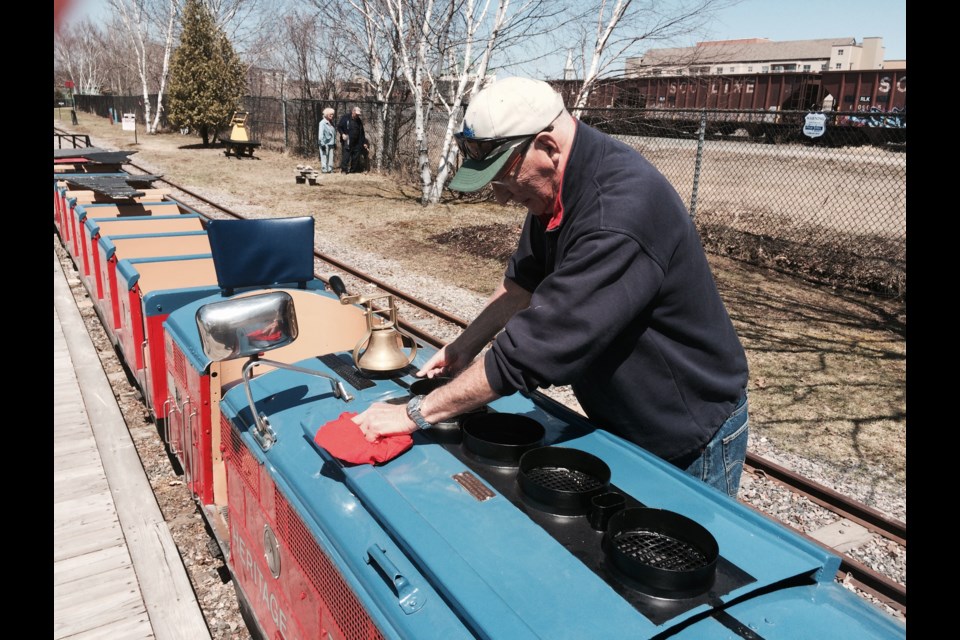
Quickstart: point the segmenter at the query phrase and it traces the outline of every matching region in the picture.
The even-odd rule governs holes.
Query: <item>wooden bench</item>
[[[244,156],[253,157],[255,148],[259,147],[261,143],[259,142],[247,141],[235,141],[227,139],[229,140],[223,140],[225,156],[229,157],[231,153],[238,158],[242,158]]]

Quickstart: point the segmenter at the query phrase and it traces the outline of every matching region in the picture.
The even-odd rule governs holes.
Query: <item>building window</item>
[[[748,66],[747,70],[749,74],[753,72],[753,66]]]
[[[729,66],[729,71],[730,73],[734,73],[736,71],[736,67],[731,66],[730,68]]]
[[[823,63],[822,65],[821,63],[821,71],[825,71],[828,70],[828,65],[827,63]]]
[[[716,73],[718,74],[722,74],[723,72],[723,67],[717,67],[716,69]]]
[[[812,71],[811,70],[811,65],[804,65],[803,67],[803,71],[806,72]]]
[[[838,49],[837,55],[840,56],[842,56],[844,53],[844,49]]]
[[[840,63],[836,63],[835,68],[835,69],[839,69],[838,70],[842,68],[842,64]]]
[[[762,73],[768,73],[769,71],[769,66],[762,66]]]

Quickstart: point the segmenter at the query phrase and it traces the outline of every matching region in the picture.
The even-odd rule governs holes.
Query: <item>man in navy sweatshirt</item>
[[[458,338],[436,353],[418,372],[418,376],[456,376],[453,381],[425,396],[414,397],[406,407],[378,402],[354,419],[369,441],[388,434],[408,433],[519,391],[529,392],[555,385],[570,385],[592,423],[639,445],[735,498],[738,489],[748,438],[746,356],[717,289],[697,231],[680,197],[662,174],[632,148],[574,119],[565,109],[561,97],[546,82],[508,77],[481,91],[469,105],[457,141],[465,160],[449,186],[469,193],[490,184],[499,203],[515,202],[529,210],[518,246],[507,266],[504,279],[481,313]]]

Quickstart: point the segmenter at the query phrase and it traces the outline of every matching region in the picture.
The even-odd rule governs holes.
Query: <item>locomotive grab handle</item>
[[[173,402],[173,398],[169,398],[161,405],[161,416],[163,420],[163,437],[164,441],[168,446],[170,445],[169,432],[169,418],[170,412],[168,412],[168,406]]]
[[[180,445],[180,427],[176,424],[173,429],[169,424],[174,414],[180,414],[182,418],[182,410],[175,398],[170,399],[171,405],[171,409],[168,414],[168,426],[166,427],[169,447],[171,455],[178,456],[181,454]],[[175,434],[176,438],[173,437]]]
[[[277,437],[266,415],[261,412],[257,411],[250,386],[250,380],[253,367],[259,364],[264,364],[281,369],[287,369],[328,379],[334,396],[348,402],[355,398],[347,390],[342,381],[322,372],[293,365],[262,358],[252,358],[243,366],[242,375],[245,391],[250,409],[254,419],[254,428],[252,435],[264,451],[269,450],[276,441]]]
[[[147,363],[146,352],[148,344],[148,340],[143,340],[140,345],[140,351],[141,361],[145,370],[147,367]]]
[[[179,410],[181,416],[181,420],[179,426],[179,435],[178,450],[176,453],[179,455],[186,456],[185,448],[186,436],[187,407],[193,403],[188,396],[184,401]],[[187,473],[187,469],[183,470]]]
[[[193,418],[198,415],[198,411],[194,410],[185,417],[186,445],[189,449],[189,454],[184,454],[187,459],[187,463],[184,470],[187,476],[186,480],[188,483],[192,482],[196,476],[194,467],[199,451],[199,446],[193,440]]]
[[[378,573],[388,581],[394,593],[398,598],[398,604],[407,615],[414,613],[424,606],[426,598],[426,593],[421,594],[418,588],[409,582],[392,561],[386,556],[386,551],[377,544],[373,544],[367,550],[367,563],[372,565],[377,569]]]

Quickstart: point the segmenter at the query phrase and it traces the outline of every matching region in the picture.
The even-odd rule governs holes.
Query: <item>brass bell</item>
[[[401,370],[413,361],[417,352],[417,344],[414,338],[399,328],[395,301],[393,296],[389,294],[377,295],[368,297],[357,294],[349,294],[340,276],[332,276],[327,283],[343,304],[363,304],[367,328],[366,334],[356,345],[353,351],[353,361],[361,372],[389,373]],[[373,301],[387,298],[387,308],[374,308]],[[404,353],[402,338],[407,338],[411,344],[409,355]],[[383,313],[387,313],[387,319],[382,318]]]
[[[414,360],[417,350],[416,341],[397,326],[397,313],[395,304],[392,296],[384,296],[389,298],[389,319],[385,321],[378,315],[369,300],[365,301],[367,308],[365,312],[367,323],[367,333],[357,344],[353,351],[353,359],[359,370],[366,372],[387,373],[397,371],[404,368]],[[412,344],[409,354],[405,354],[402,348],[402,337],[408,338]]]
[[[400,370],[412,362],[416,352],[416,346],[415,341],[409,355],[405,354],[400,345],[401,332],[390,323],[385,323],[379,326],[372,327],[365,337],[354,351],[354,360],[358,368],[364,371],[381,372],[390,372]],[[365,342],[367,347],[363,348]]]

